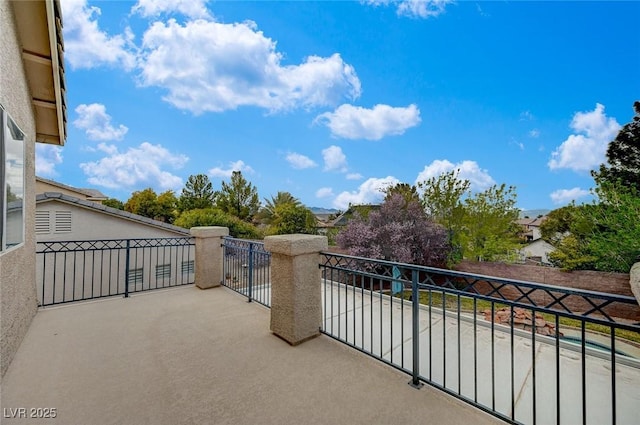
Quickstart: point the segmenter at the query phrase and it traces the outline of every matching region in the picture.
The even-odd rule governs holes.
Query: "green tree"
[[[134,191],[131,196],[124,205],[124,210],[136,214],[157,220],[172,223],[176,216],[176,206],[177,200],[173,192],[169,190],[162,193],[158,196],[152,188],[148,188],[141,191]]]
[[[300,201],[296,198],[289,192],[283,192],[279,191],[276,195],[271,197],[271,199],[265,199],[265,204],[260,210],[258,214],[258,218],[262,223],[269,224],[272,222],[276,214],[276,210],[283,205],[290,205],[297,207],[301,205]]]
[[[233,171],[230,183],[222,181],[222,186],[220,191],[216,192],[216,206],[225,212],[233,215],[245,221],[250,221],[260,208],[260,203],[256,187],[245,179],[240,171]]]
[[[102,206],[103,205],[120,210],[124,210],[124,203],[121,201],[115,198],[109,198],[103,201],[102,202]]]
[[[470,181],[459,177],[459,170],[454,170],[417,184],[422,191],[422,201],[426,212],[435,221],[443,226],[447,231],[452,248],[449,260],[450,265],[464,258],[492,261],[507,258],[518,246],[518,235],[519,229],[516,222],[519,213],[515,206],[516,202],[516,188],[503,185],[495,185],[484,191],[472,195],[470,189]]]
[[[182,191],[178,201],[178,210],[181,212],[194,209],[201,209],[214,207],[215,193],[212,184],[209,179],[205,174],[198,174],[196,175],[190,175]]]
[[[124,210],[136,214],[151,218],[155,218],[157,211],[157,194],[152,188],[148,188],[141,191],[134,191],[131,196],[124,205]]]
[[[178,214],[177,209],[177,203],[178,201],[173,191],[169,190],[162,193],[157,197],[156,202],[157,206],[155,219],[168,223],[173,223]]]
[[[607,182],[614,185],[618,180],[624,186],[636,189],[640,191],[640,101],[636,101],[634,104],[635,115],[630,123],[627,123],[619,132],[614,140],[610,142],[606,153],[608,165],[602,164],[597,172],[591,172],[596,182]]]
[[[444,173],[437,177],[433,177],[423,182],[418,182],[418,186],[422,192],[422,204],[427,214],[432,220],[441,225],[446,229],[451,247],[448,262],[452,264],[459,262],[463,256],[463,237],[465,214],[464,200],[470,193],[470,181],[459,177],[459,170]]]
[[[464,205],[464,228],[460,235],[463,249],[463,253],[466,258],[481,259],[485,261],[495,261],[503,259],[519,247],[518,238],[519,228],[516,222],[519,212],[516,206],[516,193],[514,187],[503,184],[499,186],[495,185],[484,191],[467,198]]]
[[[542,239],[555,247],[559,245],[560,241],[571,231],[571,227],[575,222],[579,208],[573,203],[569,204],[569,205],[553,210],[548,213],[545,219],[540,225],[540,231]]]
[[[301,205],[296,205],[290,202],[286,202],[277,204],[274,209],[269,228],[269,234],[293,234],[297,233],[312,234],[317,234],[316,226],[317,222],[315,215],[307,208]]]
[[[406,204],[408,204],[412,202],[416,202],[420,203],[420,196],[417,190],[416,186],[405,183],[399,183],[394,186],[388,187],[385,191],[385,196],[384,200],[386,200],[393,196],[394,194],[398,194],[402,196]]]
[[[626,186],[621,180],[615,183],[601,182],[594,191],[598,197],[598,201],[581,209],[581,219],[589,231],[587,238],[587,252],[592,258],[591,266],[596,270],[600,271],[628,273],[632,265],[640,259],[640,193],[635,188]]]
[[[234,216],[226,213],[216,208],[208,208],[204,209],[195,209],[182,212],[179,217],[175,220],[174,224],[187,229],[200,226],[220,226],[229,228],[229,232],[231,236],[239,238],[252,239],[260,239],[261,235],[258,229],[251,224],[241,220]]]

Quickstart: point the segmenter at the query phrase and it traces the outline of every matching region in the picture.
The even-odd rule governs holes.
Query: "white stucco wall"
[[[0,75],[0,103],[25,134],[25,239],[24,243],[4,252],[0,252],[0,377],[4,375],[16,352],[37,310],[35,271],[35,238],[34,229],[35,193],[35,123],[19,45],[17,37],[12,6],[8,0],[0,0]]]
[[[40,233],[36,234],[37,241],[91,240],[116,239],[178,237],[189,236],[188,230],[182,233],[148,225],[121,217],[114,216],[60,201],[52,200],[45,202],[38,203],[36,208],[37,212],[49,211],[51,232],[46,234]],[[71,232],[55,232],[54,217],[58,211],[69,211],[71,215]]]
[[[41,194],[47,192],[57,192],[62,193],[69,196],[76,197],[82,199],[87,199],[87,195],[85,193],[78,191],[74,191],[63,188],[62,187],[53,185],[43,181],[36,180],[36,194]]]
[[[55,245],[52,250],[79,249],[75,252],[41,253],[37,255],[37,294],[39,302],[43,305],[124,293],[126,277],[129,271],[137,269],[141,274],[137,283],[134,278],[130,279],[129,292],[177,285],[194,282],[195,248],[191,246],[148,246],[155,243],[130,244],[129,251],[124,243],[105,245],[101,242],[78,246],[74,244]],[[146,239],[191,237],[187,234],[150,225],[119,216],[58,200],[37,203],[38,242],[73,241],[102,241],[120,239]],[[64,231],[56,230],[55,219],[57,213],[62,213],[66,218],[70,217],[71,227],[64,226]],[[49,213],[49,233],[38,232],[42,227],[42,212]],[[157,266],[167,266],[166,276],[157,277]],[[190,272],[182,269],[192,261]],[[38,250],[44,249],[40,243]]]
[[[541,257],[542,263],[549,263],[548,254],[555,249],[553,246],[541,239],[538,239],[525,247],[521,250],[525,257]]]

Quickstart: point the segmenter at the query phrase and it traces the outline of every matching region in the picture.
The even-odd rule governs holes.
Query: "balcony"
[[[171,239],[58,242],[38,248],[38,292],[43,306],[4,380],[2,418],[16,424],[26,416],[54,411],[60,423],[297,423],[422,423],[426,417],[439,423],[504,422],[518,424],[634,424],[636,407],[640,401],[640,310],[634,297],[559,287],[325,252],[326,238],[297,235],[272,237],[265,243],[228,238],[224,228],[194,228],[194,238]]]
[[[3,381],[2,396],[3,424],[39,423],[80,424],[284,424],[288,423],[321,424],[425,423],[484,424],[501,423],[497,419],[433,388],[425,387],[418,391],[407,385],[407,375],[324,335],[294,347],[269,332],[270,311],[223,287],[203,291],[189,285],[176,288],[134,294],[127,298],[116,297],[40,309]],[[46,413],[46,408],[55,409],[56,420],[28,420],[30,413]],[[20,408],[25,408],[26,419],[16,417],[22,415]]]

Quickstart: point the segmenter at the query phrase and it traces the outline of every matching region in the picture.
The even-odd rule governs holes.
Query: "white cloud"
[[[346,179],[349,180],[359,180],[363,178],[363,176],[359,173],[350,173],[346,175]]]
[[[427,18],[439,16],[440,14],[444,13],[447,5],[453,3],[453,0],[365,0],[364,3],[374,6],[387,5],[397,5],[397,15],[415,18]]]
[[[434,160],[431,164],[427,165],[422,172],[419,173],[416,179],[416,183],[428,180],[433,177],[437,177],[453,170],[459,170],[458,178],[469,180],[471,184],[471,189],[475,191],[482,191],[494,185],[495,181],[489,174],[487,170],[481,169],[475,161],[467,160],[454,164],[447,160]]]
[[[587,196],[590,192],[586,190],[577,187],[570,189],[565,189],[557,190],[550,194],[550,198],[551,198],[554,204],[565,204],[583,197]]]
[[[528,110],[520,113],[519,118],[520,121],[531,121],[535,120],[535,116],[529,111]]]
[[[317,190],[315,196],[318,198],[324,198],[333,196],[333,192],[332,188],[328,187],[324,187]]]
[[[357,191],[350,192],[346,191],[341,193],[334,199],[333,204],[334,207],[343,210],[348,208],[349,204],[369,204],[380,203],[384,197],[384,190],[399,183],[399,180],[392,176],[388,176],[384,178],[371,178],[362,183],[359,187]]]
[[[233,171],[238,171],[248,173],[252,173],[254,172],[253,168],[246,164],[241,160],[237,160],[239,161],[229,163],[229,167],[225,169],[221,167],[216,167],[212,168],[208,171],[209,175],[213,177],[224,178],[231,178]]]
[[[399,15],[424,19],[432,17],[436,17],[444,13],[447,5],[453,2],[453,0],[403,0],[399,2],[397,11]]]
[[[113,145],[99,144],[99,149],[109,155],[96,162],[81,163],[80,167],[88,178],[88,183],[113,189],[133,188],[143,186],[149,186],[163,190],[179,188],[182,184],[182,179],[161,168],[163,166],[167,166],[173,169],[181,169],[188,160],[187,156],[172,153],[160,145],[155,145],[145,142],[136,148],[130,148],[125,152],[121,152]]]
[[[287,162],[295,169],[303,169],[316,167],[318,165],[308,157],[304,155],[296,153],[288,153],[286,157]]]
[[[154,17],[164,14],[178,13],[186,16],[190,18],[210,18],[211,16],[206,6],[209,0],[139,0],[137,4],[132,8],[132,13],[138,13],[145,18]]]
[[[168,90],[165,100],[180,109],[185,109],[197,114],[208,111],[219,112],[247,105],[264,108],[272,112],[292,109],[335,105],[345,98],[352,99],[359,97],[361,90],[360,82],[353,67],[345,63],[338,53],[328,57],[309,56],[299,65],[280,65],[283,54],[276,51],[276,42],[264,35],[253,22],[226,24],[203,20],[190,21],[182,25],[172,19],[165,23],[154,22],[143,36],[139,81],[144,86],[156,86]]]
[[[321,151],[324,161],[324,171],[332,171],[347,172],[347,162],[346,157],[342,151],[340,147],[333,145]]]
[[[608,118],[604,112],[604,106],[598,103],[592,112],[577,112],[574,116],[570,126],[578,134],[572,134],[553,152],[548,164],[549,168],[553,170],[567,168],[578,172],[591,170],[606,161],[606,152],[609,142],[615,138],[621,127],[614,118]]]
[[[47,144],[36,143],[35,148],[35,162],[36,174],[40,176],[47,177],[57,176],[57,173],[55,167],[63,162],[62,149],[61,147]]]
[[[64,32],[65,58],[73,68],[91,68],[102,65],[121,66],[128,70],[132,69],[135,65],[136,60],[133,43],[133,33],[128,29],[122,34],[111,36],[99,28],[97,20],[101,13],[101,8],[94,6],[88,6],[86,0],[62,0],[61,4],[64,18]]]
[[[528,132],[530,133],[528,133],[531,138],[538,138],[540,135],[540,130],[536,129],[533,129]]]
[[[85,130],[86,136],[91,140],[104,141],[121,140],[128,131],[127,127],[121,124],[116,128],[111,125],[111,116],[106,113],[106,107],[102,104],[94,103],[89,105],[83,104],[79,105],[74,111],[78,114],[78,118],[73,123],[77,128]]]
[[[408,129],[421,123],[420,112],[416,105],[412,104],[406,107],[393,107],[381,104],[375,105],[373,109],[368,109],[347,104],[343,104],[333,112],[327,112],[319,115],[314,122],[327,125],[330,129],[333,136],[349,139],[357,139],[378,140],[386,136],[403,134]]]

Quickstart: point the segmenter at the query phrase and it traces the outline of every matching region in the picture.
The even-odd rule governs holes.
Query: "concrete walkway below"
[[[293,348],[269,332],[269,310],[221,287],[205,291],[189,286],[176,289],[138,294],[128,299],[116,298],[40,310],[3,380],[1,390],[2,424],[61,424],[70,425],[133,424],[252,424],[492,424],[501,422],[491,416],[427,386],[418,391],[407,385],[408,376],[325,336],[321,336]],[[56,419],[28,419],[8,418],[21,414],[20,408],[25,408],[27,413],[44,413],[30,408],[55,408]]]

